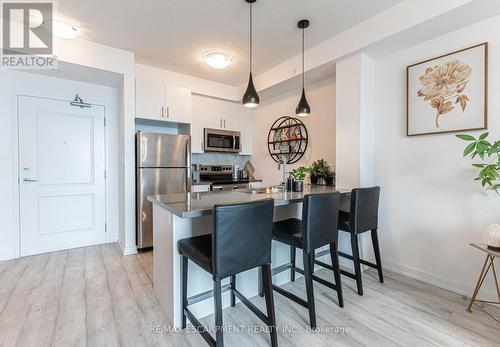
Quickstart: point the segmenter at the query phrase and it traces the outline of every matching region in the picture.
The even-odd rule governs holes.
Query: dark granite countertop
[[[268,198],[273,198],[275,202],[275,206],[282,206],[302,202],[305,195],[311,193],[318,193],[331,192],[337,190],[332,186],[327,186],[305,185],[303,192],[279,192],[270,194],[266,194],[264,188],[252,189],[245,189],[227,192],[176,193],[178,194],[153,195],[148,197],[149,201],[167,210],[177,216],[183,218],[192,218],[207,215],[211,215],[213,206],[217,204],[228,204],[239,203],[262,200]],[[341,204],[341,210],[349,210],[350,191],[341,189],[338,189],[342,193]]]

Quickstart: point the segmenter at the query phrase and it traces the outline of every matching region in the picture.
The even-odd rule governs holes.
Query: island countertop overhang
[[[311,186],[305,186],[303,192],[287,192],[287,191],[268,194],[266,193],[255,193],[248,191],[214,192],[186,193],[179,193],[159,195],[152,195],[147,198],[151,203],[164,209],[181,218],[192,218],[204,216],[212,214],[212,210],[215,205],[233,204],[264,200],[268,198],[272,198],[276,207],[302,202],[305,195],[309,194],[333,192],[337,190],[341,192],[341,209],[348,211],[349,207],[349,199],[350,191],[342,189],[337,189],[333,186]]]

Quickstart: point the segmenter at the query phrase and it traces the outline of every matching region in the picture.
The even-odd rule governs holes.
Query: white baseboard
[[[391,262],[383,261],[383,268],[395,273],[430,284],[443,289],[448,290],[457,294],[463,295],[470,297],[474,289],[476,284],[475,282],[468,285],[461,284],[429,273],[406,266],[397,264]],[[480,296],[495,298],[497,294],[481,288]]]
[[[0,252],[0,261],[3,261],[10,260],[15,258],[14,253],[13,251],[9,251],[5,252]]]
[[[118,240],[118,244],[121,250],[123,255],[125,256],[138,253],[137,248],[136,246],[130,247],[125,248],[122,244],[120,240]]]

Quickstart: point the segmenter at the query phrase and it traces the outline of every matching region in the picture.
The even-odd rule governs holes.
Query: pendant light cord
[[[302,80],[303,90],[305,87],[305,66],[304,51],[305,47],[304,43],[305,39],[305,30],[306,29],[302,28]]]
[[[252,45],[253,35],[252,30],[253,32],[253,24],[252,7],[252,3],[250,3],[250,38],[249,42],[250,46],[250,64],[249,62],[250,73],[252,73],[252,63],[253,49]]]

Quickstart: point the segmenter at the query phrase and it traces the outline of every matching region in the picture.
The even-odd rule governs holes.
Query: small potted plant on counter
[[[303,191],[303,182],[306,174],[310,172],[310,168],[307,168],[302,166],[297,168],[293,169],[291,173],[294,179],[294,191],[299,192]]]
[[[311,184],[320,184],[333,185],[334,179],[334,172],[328,164],[323,158],[319,160],[314,162],[310,168],[311,176],[310,174]]]

